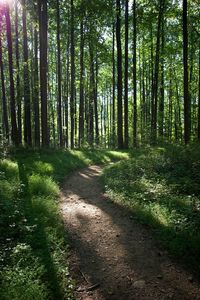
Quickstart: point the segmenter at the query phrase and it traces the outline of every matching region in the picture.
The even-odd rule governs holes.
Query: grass
[[[151,228],[159,242],[178,260],[188,266],[196,274],[200,275],[200,171],[200,145],[194,145],[189,147],[175,146],[170,146],[141,149],[133,151],[129,160],[119,162],[105,169],[103,177],[107,192],[109,193],[113,200],[130,209],[137,220]]]
[[[128,154],[124,152],[108,151],[55,151],[51,150],[41,151],[36,151],[21,149],[2,157],[0,161],[0,242],[1,246],[0,251],[0,294],[2,300],[16,300],[73,299],[73,283],[70,277],[67,261],[68,252],[67,235],[58,211],[58,198],[61,185],[65,178],[73,171],[81,168],[90,164],[104,164],[124,158],[128,158]]]

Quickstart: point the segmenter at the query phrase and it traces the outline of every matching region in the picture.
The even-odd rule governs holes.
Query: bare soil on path
[[[186,300],[200,299],[200,284],[193,279],[191,275],[170,259],[165,251],[160,251],[147,228],[137,223],[132,217],[130,211],[111,201],[108,196],[104,193],[103,188],[99,181],[99,177],[103,169],[98,166],[92,166],[75,173],[65,182],[61,195],[60,207],[62,216],[66,227],[71,245],[70,264],[70,269],[72,276],[76,281],[77,285],[74,298],[86,300],[110,300],[114,299],[119,300],[144,300],[148,299],[157,300],[177,299]]]

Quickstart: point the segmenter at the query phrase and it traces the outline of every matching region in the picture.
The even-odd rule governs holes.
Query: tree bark
[[[95,91],[95,87],[94,70],[94,58],[93,47],[91,44],[92,42],[90,41],[89,49],[90,57],[90,85],[89,102],[89,143],[92,148],[94,141],[94,105]]]
[[[39,2],[39,12],[40,12],[39,16],[40,42],[40,79],[41,101],[41,118],[42,140],[42,146],[45,147],[49,147],[49,128],[48,119],[47,92],[47,72],[48,64],[47,60],[48,42],[48,20],[47,1],[45,0],[38,0]]]
[[[129,31],[129,19],[128,21],[129,15],[129,1],[127,0],[125,2],[125,65],[124,84],[124,148],[127,149],[128,149],[129,138],[128,117],[128,47],[129,37],[128,39]]]
[[[19,144],[22,144],[22,119],[21,102],[22,102],[20,82],[20,76],[19,71],[20,73],[19,62],[20,58],[19,49],[19,42],[18,15],[18,1],[16,0],[15,3],[15,42],[16,60],[16,66],[17,70],[16,79],[16,93],[17,111],[17,118],[18,134],[18,138]]]
[[[198,139],[200,142],[200,42],[199,45],[199,67],[198,65],[199,71],[199,75],[198,90]]]
[[[13,69],[13,54],[12,37],[12,33],[10,15],[10,11],[9,6],[7,3],[5,8],[6,26],[7,41],[8,47],[8,58],[9,68],[10,88],[10,101],[11,121],[11,137],[13,144],[17,146],[19,143],[18,135],[18,131],[16,119],[16,111],[15,92],[14,82]]]
[[[99,145],[99,129],[98,112],[98,71],[99,67],[98,65],[98,61],[97,52],[96,55],[96,68],[95,73],[96,81],[94,78],[94,105],[95,121],[95,131],[96,137],[95,135],[96,144]]]
[[[164,96],[165,92],[164,85],[164,20],[162,20],[162,33],[161,56],[161,75],[160,92],[159,110],[159,136],[162,137],[163,137],[164,133]]]
[[[112,115],[112,131],[113,143],[113,147],[115,147],[116,143],[116,120],[115,115],[116,97],[115,91],[116,87],[116,80],[115,75],[116,77],[115,58],[115,21],[113,24],[113,38],[112,55],[113,72],[112,77],[113,75],[113,92]]]
[[[190,104],[189,90],[188,81],[188,34],[187,15],[187,0],[183,0],[183,57],[184,77],[184,138],[185,144],[188,144],[190,141],[190,130],[191,126],[190,121],[191,123],[190,117],[191,119],[190,112],[191,109]]]
[[[30,92],[30,84],[29,65],[28,49],[27,32],[27,26],[26,7],[26,1],[22,0],[22,6],[23,10],[22,14],[23,26],[23,45],[24,65],[24,140],[25,144],[29,145],[30,147],[32,144],[32,138],[31,121]]]
[[[136,147],[137,147],[137,63],[136,54],[137,56],[136,49],[137,32],[137,28],[136,11],[136,0],[134,0],[133,5],[133,94],[134,92],[133,97],[133,146]]]
[[[75,119],[75,54],[74,35],[74,2],[75,1],[71,0],[71,90],[70,107],[71,125],[71,149],[75,148],[74,147],[74,133],[75,129],[74,125]]]
[[[38,56],[38,32],[37,25],[35,25],[34,30],[34,70],[33,77],[34,85],[33,92],[33,96],[34,116],[34,139],[35,145],[36,147],[40,147],[40,119],[39,100],[39,75]],[[38,8],[36,4],[35,10],[38,12]]]
[[[79,146],[80,148],[84,140],[84,29],[83,18],[81,21],[80,32],[81,36],[80,49],[80,97],[79,114]]]
[[[59,139],[60,147],[64,146],[63,145],[63,138],[62,119],[62,91],[61,84],[62,80],[61,67],[61,56],[60,37],[60,5],[59,0],[57,0],[57,39],[57,59],[58,59],[57,63],[58,67],[57,66],[58,76],[58,125]]]
[[[117,50],[117,72],[118,76],[117,81],[117,87],[118,93],[117,97],[118,119],[118,126],[117,130],[118,136],[118,148],[121,149],[123,148],[123,116],[122,97],[122,58],[121,39],[121,5],[120,0],[116,0],[117,17],[116,24],[116,30]]]
[[[2,99],[3,117],[3,125],[5,132],[5,136],[7,140],[8,142],[9,140],[9,131],[8,114],[7,103],[6,96],[5,83],[4,68],[2,52],[1,32],[0,30],[0,62],[1,80],[2,95]],[[0,18],[0,27],[1,25],[1,16]]]
[[[156,48],[155,63],[154,75],[153,79],[152,94],[152,115],[151,134],[152,142],[155,143],[157,138],[157,121],[158,101],[158,86],[159,72],[160,52],[160,42],[161,26],[163,17],[165,0],[161,0],[160,2],[158,19],[157,36]]]

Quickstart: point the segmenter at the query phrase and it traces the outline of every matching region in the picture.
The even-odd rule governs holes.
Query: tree
[[[48,147],[49,145],[49,134],[48,119],[47,98],[47,42],[48,24],[48,20],[47,1],[45,0],[38,0],[39,14],[39,24],[40,46],[40,81],[41,103],[41,118],[42,140],[42,146],[44,147]]]
[[[23,20],[23,44],[24,64],[24,140],[27,145],[31,146],[32,144],[32,139],[31,120],[31,116],[30,97],[30,86],[29,71],[29,67],[28,48],[27,34],[26,15],[26,4],[25,0],[22,0],[23,14],[22,18]]]
[[[75,1],[71,0],[71,90],[70,107],[71,125],[71,147],[73,150],[74,146],[74,135],[75,109],[75,54],[74,35],[74,2]]]
[[[123,148],[123,117],[122,98],[122,58],[121,39],[121,5],[120,0],[116,0],[116,14],[117,18],[116,23],[116,30],[117,50],[117,92],[118,90],[117,98],[118,118],[117,122],[118,122],[117,132],[118,134],[118,148],[121,149]]]
[[[158,21],[157,30],[157,36],[156,49],[155,62],[155,66],[153,78],[152,91],[152,122],[151,126],[152,136],[152,140],[153,144],[156,140],[157,136],[157,121],[158,101],[158,88],[159,72],[160,52],[160,45],[161,27],[163,18],[164,10],[165,0],[161,0],[160,2],[159,9]]]
[[[127,150],[128,146],[129,139],[128,116],[128,69],[129,65],[128,60],[128,51],[129,33],[129,1],[127,0],[125,2],[125,66],[124,85],[124,146]]]
[[[136,46],[137,36],[137,29],[136,10],[136,1],[134,0],[133,5],[133,94],[134,92],[133,101],[133,144],[135,148],[137,145],[137,61],[136,57],[137,53],[136,49],[137,45]]]
[[[191,110],[189,93],[188,78],[188,35],[187,16],[187,0],[183,0],[183,56],[184,76],[184,136],[185,144],[188,144],[190,140],[190,130],[191,126],[190,122],[191,122],[190,118],[191,118],[190,114]]]
[[[64,146],[63,145],[63,138],[62,119],[62,96],[61,83],[62,79],[61,72],[61,56],[60,37],[60,7],[59,0],[56,0],[57,9],[57,55],[58,61],[57,61],[58,79],[58,121],[59,139],[60,147]]]
[[[10,15],[10,11],[9,4],[6,4],[5,7],[6,28],[8,52],[9,74],[10,82],[10,103],[11,123],[11,139],[13,143],[13,144],[17,146],[19,143],[18,135],[18,131],[16,119],[16,111],[15,92],[14,80],[13,69],[13,54],[12,35],[11,24]]]
[[[1,79],[2,95],[2,99],[3,117],[3,125],[5,132],[6,139],[9,140],[9,130],[8,115],[7,104],[6,95],[5,84],[4,67],[3,61],[2,48],[1,36],[2,32],[0,30],[0,63]],[[2,20],[0,15],[0,29],[2,25]]]
[[[84,140],[84,29],[83,16],[81,20],[80,31],[81,38],[80,47],[80,97],[79,114],[79,147],[81,146]]]
[[[113,29],[112,46],[112,77],[113,95],[113,100],[112,107],[113,105],[112,116],[112,129],[113,141],[113,145],[115,148],[116,138],[116,121],[115,117],[116,111],[115,113],[116,101],[116,92],[115,94],[116,86],[116,76],[115,57],[115,20],[113,23]]]
[[[36,18],[35,16],[34,35],[34,61],[33,80],[34,84],[33,93],[33,97],[34,117],[34,142],[36,147],[40,147],[40,118],[39,99],[39,75],[38,56],[38,26],[37,17]],[[38,6],[36,3],[35,5],[36,17],[38,12]]]
[[[199,71],[198,86],[198,139],[200,142],[200,41],[199,43],[199,65],[198,67]]]
[[[22,144],[22,121],[21,102],[21,95],[20,76],[20,67],[19,62],[20,58],[19,51],[19,39],[18,20],[18,1],[16,0],[15,3],[15,40],[16,58],[17,77],[16,80],[16,90],[17,110],[17,118],[18,134],[18,138],[19,144]]]

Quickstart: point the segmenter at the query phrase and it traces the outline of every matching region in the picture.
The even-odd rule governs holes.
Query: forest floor
[[[69,257],[71,274],[77,283],[75,293],[76,299],[114,299],[118,300],[141,299],[186,299],[190,300],[195,299],[200,299],[200,287],[199,283],[195,281],[193,276],[178,264],[171,260],[167,252],[159,248],[147,227],[140,224],[134,219],[129,209],[122,206],[118,203],[114,203],[105,192],[99,179],[102,172],[102,168],[98,166],[90,166],[78,172],[75,172],[65,183],[62,189],[60,207],[71,245],[71,252]]]

